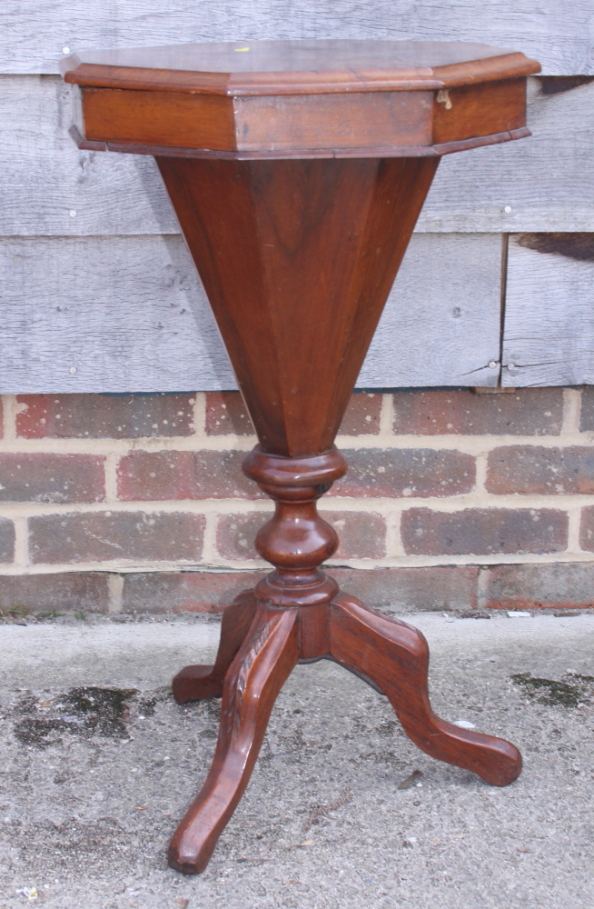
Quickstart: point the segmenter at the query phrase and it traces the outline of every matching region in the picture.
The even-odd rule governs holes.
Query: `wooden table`
[[[493,785],[509,785],[521,771],[521,755],[511,743],[445,723],[432,712],[427,695],[428,647],[420,631],[368,608],[337,586],[319,567],[337,548],[337,533],[317,515],[316,502],[346,471],[346,462],[333,443],[367,350],[442,154],[528,136],[525,124],[526,76],[540,67],[522,54],[475,44],[326,40],[200,45],[89,52],[69,57],[62,66],[66,81],[80,85],[80,119],[72,131],[81,148],[154,155],[210,301],[260,442],[243,462],[243,471],[276,501],[276,515],[257,533],[256,549],[275,568],[254,590],[244,592],[224,611],[220,647],[214,666],[188,666],[175,677],[172,690],[178,703],[223,695],[220,729],[214,761],[203,788],[180,823],[169,848],[169,864],[186,873],[203,871],[250,778],[277,693],[297,662],[332,659],[387,695],[410,739],[431,756],[472,771]]]

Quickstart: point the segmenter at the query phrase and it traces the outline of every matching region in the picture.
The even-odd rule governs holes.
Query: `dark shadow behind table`
[[[427,695],[428,647],[422,634],[407,624],[382,616],[345,593],[319,567],[338,547],[336,532],[317,515],[316,502],[347,469],[333,443],[347,403],[442,154],[525,137],[526,76],[541,68],[522,54],[475,44],[326,40],[200,45],[89,52],[63,61],[65,81],[81,85],[79,121],[71,130],[81,148],[154,155],[206,290],[260,442],[244,460],[243,469],[276,503],[275,516],[257,533],[256,548],[276,569],[252,591],[243,592],[223,613],[220,649],[214,666],[186,666],[173,681],[174,694],[179,703],[223,694],[221,721],[215,758],[203,788],[178,827],[169,849],[170,865],[186,873],[202,871],[249,780],[277,693],[297,662],[333,659],[388,696],[408,736],[428,755],[473,771],[493,785],[509,785],[521,771],[521,755],[511,743],[445,723],[432,712]]]

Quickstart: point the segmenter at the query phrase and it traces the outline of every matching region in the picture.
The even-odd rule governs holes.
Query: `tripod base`
[[[260,601],[252,591],[243,592],[224,613],[219,651],[214,666],[187,666],[173,680],[173,694],[179,704],[222,694],[221,720],[215,756],[206,781],[175,832],[169,848],[169,864],[186,874],[204,871],[218,839],[245,790],[260,749],[274,701],[297,662],[328,658],[352,671],[388,697],[407,735],[417,746],[432,757],[476,773],[488,783],[505,787],[518,777],[523,763],[518,749],[505,740],[466,730],[444,721],[433,713],[428,699],[428,645],[420,631],[405,623],[379,614],[351,596],[341,593],[328,603],[305,607],[275,608]]]

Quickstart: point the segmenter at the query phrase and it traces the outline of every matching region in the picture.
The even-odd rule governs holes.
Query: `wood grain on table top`
[[[478,43],[346,40],[308,40],[189,44],[158,47],[88,51],[70,55],[61,64],[66,81],[91,86],[148,89],[167,91],[194,90],[228,95],[431,89],[512,78],[538,72],[541,65],[522,54]]]

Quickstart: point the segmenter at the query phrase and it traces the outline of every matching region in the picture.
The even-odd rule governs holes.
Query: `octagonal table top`
[[[414,156],[439,154],[525,136],[525,78],[540,69],[539,64],[520,53],[475,43],[350,40],[329,39],[205,44],[89,51],[73,54],[61,62],[65,81],[80,86],[83,99],[75,134],[80,147],[142,152],[224,157]]]

